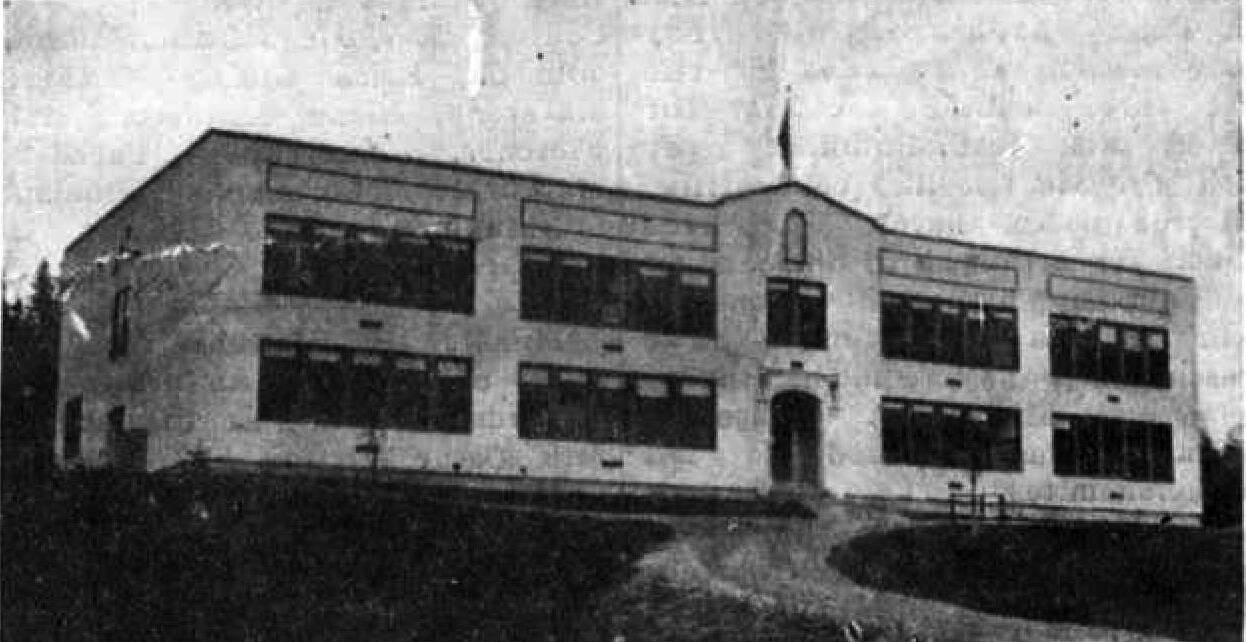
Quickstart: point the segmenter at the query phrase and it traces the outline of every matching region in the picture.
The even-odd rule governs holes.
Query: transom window
[[[524,248],[521,263],[521,317],[525,320],[622,329],[666,334],[711,337],[715,336],[715,273],[710,269],[544,249]]]
[[[474,288],[474,245],[471,239],[455,236],[435,235],[275,215],[265,218],[266,235],[263,268],[263,293],[351,300],[382,304],[471,314],[473,308]]]
[[[470,433],[471,397],[471,360],[466,358],[269,340],[262,340],[258,392],[258,420],[457,433]]]
[[[1160,387],[1169,387],[1169,334],[1165,328],[1140,326],[1066,315],[1051,314],[1050,319],[1050,338],[1051,368],[1053,376]]]
[[[1021,471],[1021,444],[1020,413],[1019,409],[969,405],[900,398],[883,398],[881,405],[883,463],[984,470]]]
[[[716,383],[708,379],[523,363],[520,368],[519,436],[524,439],[538,439],[713,450],[716,442]]]
[[[826,287],[823,283],[770,277],[767,281],[767,344],[774,346],[784,346],[822,349],[826,348]]]
[[[1053,461],[1055,475],[1151,482],[1173,482],[1172,427],[1167,423],[1138,421],[1111,417],[1065,414],[1054,414],[1053,419]]]
[[[1020,367],[1016,308],[886,292],[882,292],[880,305],[882,353],[885,358],[900,359],[975,367],[1016,370]]]

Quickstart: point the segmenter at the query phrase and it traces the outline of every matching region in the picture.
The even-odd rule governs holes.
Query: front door
[[[802,392],[784,392],[775,396],[771,403],[771,468],[773,481],[777,484],[795,484],[813,486],[819,485],[819,441],[818,437],[819,411],[819,400],[813,395]]]

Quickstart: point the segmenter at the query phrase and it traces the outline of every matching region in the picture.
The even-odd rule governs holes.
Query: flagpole
[[[781,182],[793,182],[790,111],[791,113],[790,85],[786,85],[785,90],[784,107],[777,138],[777,142],[783,167],[781,175]]]

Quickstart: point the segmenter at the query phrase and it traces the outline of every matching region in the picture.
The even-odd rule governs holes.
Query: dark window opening
[[[257,404],[259,421],[302,423],[460,433],[470,432],[471,412],[471,363],[466,358],[423,355],[399,352],[264,340],[261,344]]]
[[[111,320],[110,345],[109,357],[114,360],[127,355],[130,338],[130,302],[132,289],[128,286],[118,291],[115,296]]]
[[[521,317],[525,320],[622,329],[675,335],[713,337],[716,329],[715,278],[712,270],[545,249],[527,248],[522,252],[520,305]]]
[[[715,386],[711,380],[525,363],[520,365],[519,434],[520,438],[714,450],[716,441],[716,419]]]
[[[1055,474],[1063,476],[1112,479],[1151,482],[1172,482],[1172,460],[1171,424],[1145,422],[1110,417],[1058,414],[1053,416],[1053,466]]]
[[[452,236],[421,234],[284,216],[268,216],[265,220],[265,238],[262,285],[263,293],[360,301],[364,302],[470,314],[473,309],[474,287],[474,245],[470,239]]]
[[[768,345],[824,349],[826,345],[826,286],[820,283],[787,279],[772,278],[767,280],[767,341]]]
[[[1050,350],[1051,372],[1053,376],[1156,387],[1170,387],[1168,330],[1064,315],[1052,314],[1050,318]]]
[[[83,396],[75,396],[67,401],[65,405],[63,423],[64,430],[62,456],[65,461],[78,459],[81,455],[81,448],[83,421]]]
[[[1021,471],[1020,411],[1016,409],[978,406],[898,398],[883,398],[881,405],[882,453],[884,463],[999,471]]]
[[[880,300],[880,322],[882,353],[885,358],[900,359],[974,367],[1014,370],[1020,369],[1016,310],[1012,308],[884,292]]]

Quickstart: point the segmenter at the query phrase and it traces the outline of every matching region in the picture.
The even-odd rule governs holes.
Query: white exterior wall
[[[962,471],[881,464],[879,399],[895,396],[1020,408],[1022,421],[1022,472],[982,472],[979,487],[1019,503],[1095,510],[1193,514],[1199,511],[1194,375],[1194,290],[1190,282],[1123,269],[892,233],[800,185],[781,186],[710,203],[696,203],[487,173],[225,133],[211,134],[76,243],[66,256],[67,273],[114,249],[126,225],[133,227],[132,244],[149,253],[174,243],[223,243],[228,249],[123,265],[118,271],[95,269],[76,283],[70,304],[94,331],[90,341],[64,329],[60,412],[71,396],[85,397],[83,456],[89,466],[106,464],[104,413],[113,405],[126,404],[128,425],[151,430],[148,464],[153,469],[175,464],[191,449],[204,448],[214,457],[255,461],[366,466],[370,458],[355,451],[369,430],[256,421],[259,339],[272,338],[472,357],[472,430],[466,435],[380,430],[380,465],[394,468],[488,474],[769,490],[770,401],[779,391],[802,390],[820,397],[820,485],[834,495],[946,500],[949,481],[969,482]],[[265,214],[294,215],[359,224],[470,235],[476,242],[476,295],[473,315],[260,294]],[[518,439],[518,363],[523,361],[713,378],[717,383],[717,449],[706,451]],[[524,322],[519,319],[519,249],[527,245],[712,268],[717,282],[717,339],[678,337],[617,330]],[[1021,358],[1020,371],[999,371],[881,359],[878,292],[885,290],[1016,306]],[[1161,390],[1050,377],[1046,320],[1053,311],[1169,328],[1172,388]],[[1052,412],[1098,414],[1173,424],[1176,484],[1059,478],[1051,473]],[[470,190],[474,195],[474,217],[458,218],[275,194],[266,188],[269,162]],[[716,226],[717,250],[551,232],[522,226],[523,199]],[[770,348],[765,343],[765,278],[784,277],[823,282],[827,288],[828,349]],[[993,290],[880,274],[879,251],[883,248],[1014,268],[1019,279],[1015,290]],[[1053,273],[1168,290],[1172,309],[1164,314],[1051,298],[1046,284]],[[125,282],[137,291],[130,356],[113,363],[107,359],[107,329],[113,294]],[[784,263],[780,233],[784,214],[794,207],[806,213],[810,260],[800,266]],[[381,321],[381,329],[360,329],[363,318]],[[622,468],[603,468],[602,459],[621,459]],[[621,353],[602,350],[605,343],[621,344]],[[957,389],[944,383],[951,376],[963,381]]]

